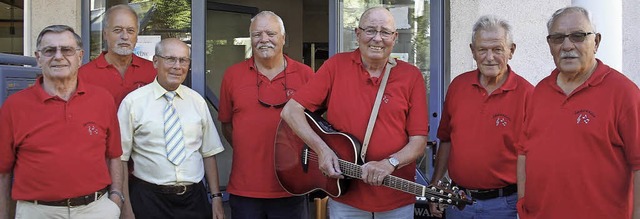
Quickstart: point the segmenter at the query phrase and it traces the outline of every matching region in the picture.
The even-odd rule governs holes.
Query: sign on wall
[[[138,56],[146,59],[152,61],[153,57],[155,54],[155,45],[161,41],[161,36],[159,35],[140,35],[139,37],[138,35],[138,40],[135,48],[134,49],[134,53]]]

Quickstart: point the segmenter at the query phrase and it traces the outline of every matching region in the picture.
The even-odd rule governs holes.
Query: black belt
[[[458,186],[460,190],[464,191],[468,194],[473,198],[479,200],[484,200],[507,196],[511,195],[517,192],[517,186],[516,184],[512,184],[501,188],[495,189],[477,190],[462,188],[464,187]]]
[[[27,200],[30,202],[40,205],[55,206],[61,206],[72,207],[84,205],[87,205],[101,198],[103,196],[102,195],[106,194],[108,190],[108,186],[91,194],[81,196],[77,197],[60,200],[54,201]]]
[[[164,194],[169,194],[182,195],[188,192],[193,190],[198,183],[194,183],[189,185],[159,185],[147,182],[132,175],[131,174],[130,178],[132,182],[137,183],[153,190],[156,192]]]

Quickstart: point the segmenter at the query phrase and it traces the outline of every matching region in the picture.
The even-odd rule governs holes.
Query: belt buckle
[[[66,201],[67,207],[71,208],[74,207],[71,203],[71,199],[66,199]]]
[[[187,190],[187,186],[185,185],[177,185],[182,187],[182,191],[181,192],[177,192],[176,195],[181,195],[185,194]]]

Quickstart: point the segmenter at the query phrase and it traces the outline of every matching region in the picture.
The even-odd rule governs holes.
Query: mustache
[[[578,51],[561,51],[560,56],[560,58],[578,58],[579,56],[580,55],[576,52]]]
[[[259,44],[255,47],[258,48],[273,48],[271,49],[275,48],[275,45],[271,43],[266,43],[264,44]]]
[[[132,46],[132,42],[124,40],[117,40],[116,43],[116,45],[125,44],[129,45],[127,46]]]

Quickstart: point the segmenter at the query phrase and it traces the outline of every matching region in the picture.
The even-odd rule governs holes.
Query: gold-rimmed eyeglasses
[[[374,28],[370,27],[367,28],[357,27],[364,32],[365,36],[369,37],[367,38],[372,38],[376,36],[376,34],[380,33],[381,38],[386,39],[388,39],[392,37],[395,33],[394,31],[382,30],[379,31]]]
[[[282,83],[283,87],[284,95],[284,101],[280,103],[274,104],[268,103],[262,100],[260,93],[261,87],[262,82],[259,77],[258,72],[256,72],[256,79],[257,93],[257,97],[259,104],[263,106],[268,108],[271,107],[278,109],[284,107],[287,102],[288,102],[289,98],[287,94],[288,90],[287,85],[287,79],[286,74],[287,73],[283,72],[284,76],[284,83]]]
[[[190,58],[186,58],[184,57],[180,58],[171,56],[168,56],[154,55],[161,58],[165,60],[165,63],[169,65],[173,65],[177,62],[179,62],[181,66],[187,66],[190,64],[191,60]]]
[[[58,50],[59,51],[60,51],[63,56],[71,56],[75,55],[77,50],[81,50],[83,49],[73,47],[71,46],[61,46],[59,47],[45,47],[37,51],[41,54],[46,57],[52,57],[56,55]]]

